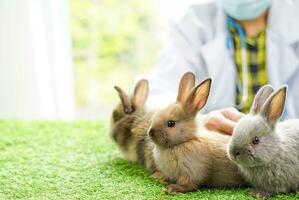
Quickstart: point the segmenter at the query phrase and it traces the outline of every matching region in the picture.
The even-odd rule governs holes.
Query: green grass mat
[[[107,126],[104,122],[85,122],[81,121],[68,123],[58,122],[31,122],[9,121],[0,121],[0,199],[83,199],[175,199],[220,199],[218,200],[233,199],[239,200],[246,199],[252,199],[247,195],[248,189],[202,189],[196,192],[174,196],[166,195],[161,192],[163,185],[150,178],[150,174],[145,171],[139,166],[123,160],[121,155],[114,144],[109,138]],[[286,196],[281,195],[272,199],[299,199],[299,194],[294,194]]]

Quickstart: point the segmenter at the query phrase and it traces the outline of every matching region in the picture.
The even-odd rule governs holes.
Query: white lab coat
[[[211,77],[213,81],[210,97],[204,111],[207,112],[212,110],[231,106],[235,106],[237,74],[235,65],[233,59],[226,46],[226,17],[224,11],[217,1],[194,5],[188,9],[185,15],[179,20],[171,24],[171,30],[169,39],[162,51],[156,67],[148,77],[150,84],[150,96],[148,100],[148,107],[153,108],[160,107],[175,101],[179,80],[182,74],[187,71],[195,72],[198,83],[207,77]],[[283,0],[273,0],[269,13],[268,20],[266,48],[267,54],[267,62],[266,66],[270,84],[277,88],[284,84],[289,86],[286,110],[286,117],[299,117],[299,1],[293,1],[293,4]]]

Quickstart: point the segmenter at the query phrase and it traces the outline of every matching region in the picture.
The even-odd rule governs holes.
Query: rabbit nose
[[[236,149],[234,149],[233,152],[233,154],[235,158],[239,156],[240,154],[240,150]]]
[[[154,136],[155,130],[156,129],[151,128],[149,132],[149,134],[151,137]]]

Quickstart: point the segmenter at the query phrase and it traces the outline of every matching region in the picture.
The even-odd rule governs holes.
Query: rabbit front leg
[[[160,171],[158,171],[154,172],[151,176],[151,178],[153,178],[159,180],[159,182],[166,185],[170,183],[170,180],[168,179],[164,176],[163,175]]]
[[[255,189],[257,190],[255,190],[249,194],[251,195],[251,196],[256,198],[269,199],[267,198],[271,197],[272,193],[264,190]]]
[[[167,187],[163,189],[163,193],[164,192],[168,194],[173,194],[182,193],[191,192],[197,190],[198,186],[198,185],[193,182],[192,182],[190,178],[185,176],[180,176],[182,177],[179,177],[175,184],[171,184],[167,186]]]

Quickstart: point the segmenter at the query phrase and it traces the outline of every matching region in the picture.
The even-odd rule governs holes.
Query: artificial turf
[[[131,164],[123,159],[116,146],[110,139],[108,135],[107,123],[103,122],[88,122],[84,121],[68,122],[55,122],[37,121],[33,122],[11,121],[0,121],[0,199],[95,199],[188,199],[217,199],[221,200],[228,199],[253,199],[247,195],[249,189],[201,189],[195,192],[173,196],[167,195],[161,192],[163,185],[157,181],[150,178],[150,174],[141,167],[135,164]],[[283,195],[277,196],[272,199],[299,199],[299,194],[294,194],[290,195]]]

